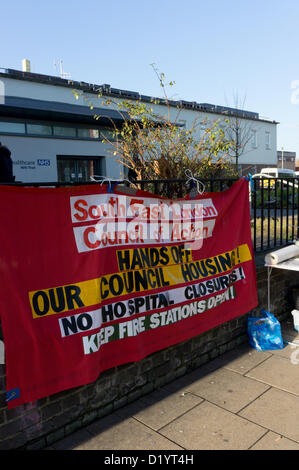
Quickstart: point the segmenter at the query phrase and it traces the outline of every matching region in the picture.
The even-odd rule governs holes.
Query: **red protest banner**
[[[58,188],[0,187],[0,204],[2,227],[0,233],[0,313],[5,345],[7,380],[7,400],[9,408],[96,380],[102,371],[128,362],[137,361],[154,352],[190,338],[249,311],[257,305],[256,279],[251,238],[247,180],[242,179],[223,193],[205,193],[193,199],[170,200],[142,191],[126,191],[116,188],[112,193],[106,185]]]

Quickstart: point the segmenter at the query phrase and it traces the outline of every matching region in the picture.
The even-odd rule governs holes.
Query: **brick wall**
[[[41,449],[66,436],[96,419],[102,417],[177,378],[244,342],[248,341],[246,329],[248,315],[259,313],[262,307],[267,308],[267,270],[261,266],[264,258],[264,253],[260,259],[256,258],[257,268],[257,282],[259,301],[258,308],[241,317],[235,319],[196,337],[151,355],[138,362],[114,368],[101,374],[97,381],[90,384],[66,391],[8,410],[5,401],[5,365],[0,365],[0,450],[15,449]],[[296,277],[291,271],[277,270],[273,269],[271,276],[271,311],[280,321],[290,316],[290,312],[293,307],[290,302],[288,296],[289,289],[296,284]]]

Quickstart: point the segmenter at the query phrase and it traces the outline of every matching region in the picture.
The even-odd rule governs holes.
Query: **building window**
[[[257,148],[257,131],[255,130],[250,131],[252,132],[251,143],[252,148]]]
[[[79,138],[94,139],[98,139],[99,137],[99,130],[97,129],[82,128],[78,128],[77,130],[78,132],[78,136]]]
[[[38,136],[43,137],[76,139],[97,140],[95,139],[112,141],[116,140],[115,132],[112,128],[98,127],[100,128],[84,127],[82,126],[74,127],[53,122],[47,122],[35,121],[26,122],[0,121],[0,134],[21,134],[31,136]]]
[[[26,125],[27,129],[27,134],[40,135],[45,135],[47,136],[52,135],[52,128],[50,125],[34,124],[28,124]]]
[[[69,127],[55,126],[54,125],[53,130],[54,136],[69,137],[76,137],[76,128]]]
[[[0,122],[0,133],[6,133],[21,134],[25,134],[25,125],[24,123],[10,122]]]
[[[265,135],[265,139],[266,149],[270,149],[270,132],[266,132]]]

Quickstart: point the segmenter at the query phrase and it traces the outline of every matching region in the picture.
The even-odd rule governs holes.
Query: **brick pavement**
[[[54,444],[47,450],[231,450],[299,450],[299,336],[290,321],[282,324],[283,340],[298,343],[298,347],[289,344],[282,350],[259,352],[246,345],[242,345],[185,376],[91,424]]]

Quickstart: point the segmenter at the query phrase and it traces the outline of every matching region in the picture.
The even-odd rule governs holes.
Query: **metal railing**
[[[180,198],[185,196],[191,191],[191,185],[196,188],[196,184],[193,180],[190,183],[188,179],[171,179],[167,180],[140,180],[132,181],[133,184],[139,188],[156,194],[162,194],[167,197],[172,198]],[[204,179],[200,178],[199,189],[206,192],[212,192],[223,191],[229,188],[237,179],[226,179],[222,178],[210,179]]]
[[[112,184],[121,183],[127,186],[131,185],[143,190],[159,194],[163,193],[167,197],[173,198],[176,197],[184,197],[190,190],[190,185],[188,185],[188,179],[172,179],[164,180],[166,179],[144,180],[114,180],[110,178],[104,179],[96,181],[65,182],[30,182],[26,183],[22,182],[8,183],[0,183],[1,184],[28,187],[60,187],[71,186],[92,185],[96,185],[109,182]],[[200,178],[199,181],[203,183],[202,189],[208,192],[222,191],[229,188],[238,178],[230,179],[221,178],[211,179],[204,179]]]
[[[299,238],[299,178],[276,178],[270,179],[265,177],[263,178],[252,178],[249,182],[250,196],[251,229],[254,252],[259,252],[286,245],[292,243],[294,239]],[[170,180],[141,180],[131,181],[132,185],[140,189],[157,194],[160,194],[170,198],[180,198],[185,196],[191,189],[189,179],[172,179]],[[217,179],[200,179],[202,184],[201,188],[208,192],[212,192],[223,191],[229,188],[237,179],[215,178]],[[93,185],[101,184],[101,182],[88,181],[88,182],[69,183],[61,182],[14,183],[14,185],[19,186],[49,187],[74,186],[86,184]],[[121,182],[118,180],[110,180],[111,184]],[[124,181],[123,184],[130,185]]]
[[[252,178],[250,182],[251,216],[253,245],[255,251],[262,251],[289,244],[299,237],[299,178]]]
[[[299,179],[295,178],[271,178],[264,177],[260,178],[252,178],[249,182],[251,225],[251,229],[253,245],[255,252],[263,251],[290,244],[295,239],[299,238]],[[186,184],[187,180],[160,180],[156,181],[147,181],[133,182],[141,188],[158,194],[163,188],[163,192],[169,197],[183,197],[190,189]],[[229,188],[238,179],[220,179],[199,179],[204,185],[205,191],[210,192],[223,191]]]

